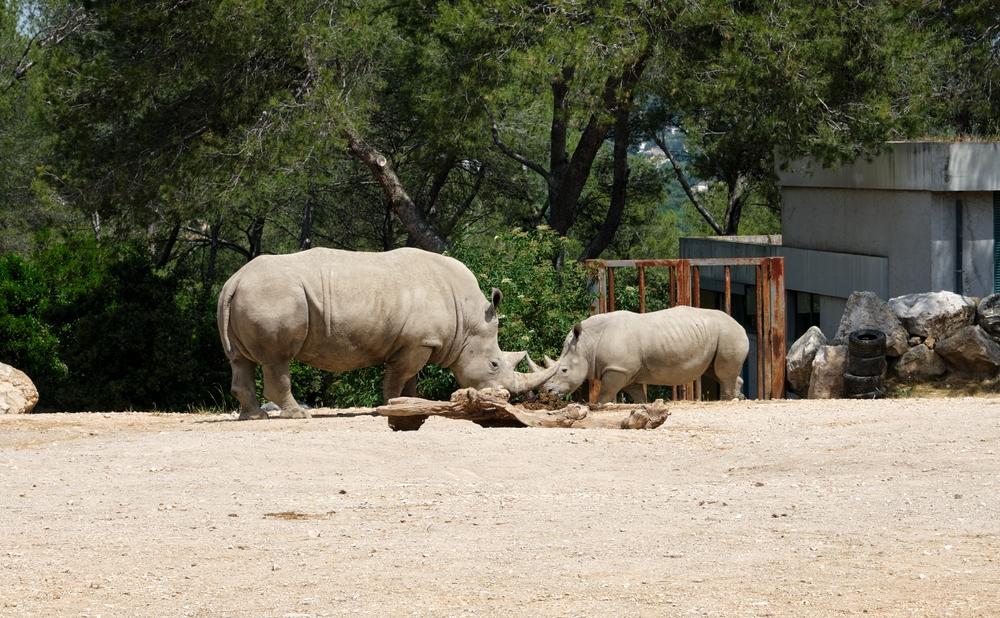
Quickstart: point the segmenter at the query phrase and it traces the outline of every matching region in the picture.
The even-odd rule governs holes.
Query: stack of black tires
[[[844,393],[847,398],[860,399],[872,399],[884,397],[885,391],[884,381],[886,369],[886,336],[882,331],[875,329],[861,329],[850,333],[848,343],[848,355],[847,370],[844,375]]]

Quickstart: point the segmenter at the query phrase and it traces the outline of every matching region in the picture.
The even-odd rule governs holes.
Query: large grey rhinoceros
[[[417,249],[404,248],[382,253],[354,252],[319,248],[292,254],[258,257],[240,268],[223,286],[218,303],[218,328],[232,371],[231,391],[240,402],[240,419],[267,418],[258,403],[255,388],[255,364],[263,367],[264,395],[280,407],[282,418],[299,418],[308,416],[291,395],[289,365],[294,359],[326,371],[341,372],[385,363],[384,399],[416,394],[416,374],[428,361],[452,370],[461,386],[480,388],[501,386],[514,393],[536,389],[555,369],[524,375],[513,370],[525,352],[501,352],[497,340],[500,291],[493,288],[492,301],[486,300],[472,271],[455,259]],[[392,424],[394,429],[417,429],[424,418]]]
[[[742,383],[740,373],[749,349],[749,340],[742,326],[723,311],[680,306],[643,314],[626,311],[618,311],[592,316],[575,325],[566,338],[560,359],[549,364],[558,371],[542,386],[541,391],[561,396],[576,389],[587,379],[598,379],[602,382],[599,401],[603,403],[614,402],[619,391],[625,390],[635,401],[645,401],[641,384],[676,385],[692,382],[706,373],[719,381],[721,400],[738,398]]]

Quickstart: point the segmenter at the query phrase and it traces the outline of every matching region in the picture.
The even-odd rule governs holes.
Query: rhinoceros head
[[[536,389],[554,374],[555,368],[529,373],[522,373],[515,370],[517,365],[527,352],[503,352],[498,345],[498,327],[499,319],[497,311],[502,299],[502,293],[494,287],[491,301],[486,303],[482,314],[482,320],[472,325],[466,337],[465,344],[457,361],[450,367],[460,385],[479,389],[502,387],[513,393],[520,393]]]
[[[582,324],[578,322],[567,336],[560,358],[556,361],[546,358],[546,363],[548,370],[554,370],[552,377],[543,384],[541,390],[550,394],[561,396],[574,391],[586,380],[589,372],[589,362],[581,344]]]

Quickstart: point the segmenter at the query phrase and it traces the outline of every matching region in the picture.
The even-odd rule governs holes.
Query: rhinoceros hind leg
[[[299,407],[291,392],[289,362],[263,365],[264,389],[264,396],[278,405],[281,410],[280,418],[309,418],[311,414]]]
[[[719,375],[718,379],[720,386],[720,401],[734,400],[743,398],[742,389],[743,381],[738,373],[735,375]]]
[[[748,342],[742,332],[740,337],[729,337],[720,339],[719,347],[716,354],[712,369],[720,385],[720,400],[732,400],[742,397],[743,380],[740,376],[748,351]]]
[[[267,413],[260,408],[256,395],[255,378],[255,364],[246,358],[240,357],[230,361],[232,370],[231,393],[236,397],[240,404],[239,420],[264,419],[268,418]]]

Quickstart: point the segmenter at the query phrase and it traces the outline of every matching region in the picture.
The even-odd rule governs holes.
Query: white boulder
[[[7,364],[0,363],[0,414],[17,414],[30,413],[37,403],[39,396],[37,389],[29,377],[21,371]]]
[[[805,395],[808,391],[813,362],[817,351],[820,347],[826,345],[827,341],[826,337],[816,325],[806,331],[791,347],[786,356],[786,378],[792,391],[800,395]]]
[[[911,336],[944,338],[965,326],[972,324],[976,313],[976,305],[973,299],[948,291],[935,292],[906,295],[890,299],[887,304]]]
[[[986,334],[984,330],[978,326],[970,325],[959,330],[951,336],[936,343],[934,351],[938,354],[953,367],[963,373],[976,375],[989,376],[996,374],[1000,366],[1000,345]]]
[[[813,361],[807,396],[810,399],[826,399],[843,397],[844,387],[844,374],[848,358],[848,350],[846,345],[837,345],[833,346],[825,345],[818,348]]]
[[[947,373],[947,367],[943,359],[932,349],[925,345],[916,345],[909,350],[895,363],[894,370],[896,376],[905,381],[918,381],[931,380]]]
[[[862,329],[877,329],[886,334],[886,355],[890,357],[900,357],[909,349],[908,339],[909,335],[889,306],[875,294],[871,292],[853,292],[848,299],[835,337],[832,343],[839,345],[846,345],[851,332]]]

